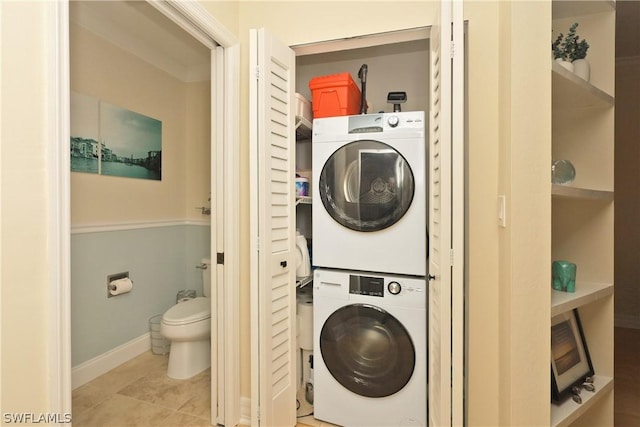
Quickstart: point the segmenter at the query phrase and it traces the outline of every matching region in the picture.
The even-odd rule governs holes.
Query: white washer
[[[424,112],[400,112],[392,113],[334,117],[314,120],[312,141],[313,195],[313,264],[319,267],[425,276],[427,271],[427,207],[425,125]]]
[[[345,426],[427,426],[427,282],[419,278],[335,270],[315,269],[314,277],[314,418]]]

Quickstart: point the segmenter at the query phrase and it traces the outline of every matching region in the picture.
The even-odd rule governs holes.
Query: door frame
[[[213,167],[211,176],[212,194],[212,208],[218,221],[211,229],[211,256],[214,261],[218,253],[223,254],[223,261],[218,268],[218,280],[211,295],[222,295],[222,301],[218,301],[219,312],[226,323],[220,331],[212,330],[212,342],[219,332],[224,333],[222,348],[219,356],[212,351],[212,361],[224,360],[224,380],[220,389],[223,404],[220,410],[224,419],[219,420],[215,413],[217,404],[212,409],[212,424],[238,425],[240,417],[240,367],[237,358],[239,351],[239,220],[239,91],[240,47],[239,40],[208,12],[200,3],[159,0],[148,3],[212,50],[212,64],[211,74],[212,108],[211,158]],[[72,405],[71,362],[71,302],[70,269],[71,265],[70,244],[71,227],[70,220],[70,125],[69,0],[48,3],[46,18],[47,30],[49,34],[47,46],[48,127],[47,131],[50,149],[47,154],[48,169],[49,239],[49,287],[48,356],[49,386],[47,392],[51,413],[71,414]],[[223,94],[214,98],[213,93]],[[212,395],[218,392],[212,388]]]

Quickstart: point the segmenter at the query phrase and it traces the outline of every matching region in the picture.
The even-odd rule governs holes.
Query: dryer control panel
[[[365,115],[348,116],[348,134],[372,133],[400,131],[404,129],[424,129],[425,125],[423,112],[407,112],[403,113],[385,113]]]
[[[423,111],[414,111],[410,112],[399,112],[343,116],[330,117],[314,119],[313,124],[312,137],[313,143],[334,143],[340,141],[351,141],[365,139],[413,138],[422,139],[428,124]]]

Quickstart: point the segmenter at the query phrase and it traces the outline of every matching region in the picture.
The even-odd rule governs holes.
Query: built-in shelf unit
[[[552,210],[552,260],[566,260],[577,264],[576,292],[570,293],[551,290],[551,317],[576,309],[579,313],[595,373],[595,392],[582,391],[580,404],[571,399],[551,405],[551,426],[565,426],[583,424],[613,426],[613,340],[614,332],[613,303],[614,283],[613,270],[614,184],[614,151],[615,1],[563,1],[553,0],[553,40],[560,32],[566,35],[571,24],[578,21],[577,35],[588,40],[590,47],[586,56],[591,66],[591,81],[584,80],[554,61],[551,68],[552,78],[552,159],[557,160],[569,160],[575,165],[576,180],[567,185],[551,184]]]

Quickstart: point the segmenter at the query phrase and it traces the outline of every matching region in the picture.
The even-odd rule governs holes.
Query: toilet
[[[211,301],[208,297],[210,293],[211,281],[211,259],[202,259],[203,297],[198,297],[180,302],[170,308],[163,314],[161,324],[161,333],[166,339],[171,341],[171,346],[167,373],[168,377],[175,379],[187,379],[201,372],[210,367],[211,363],[210,337],[211,333]]]

